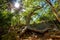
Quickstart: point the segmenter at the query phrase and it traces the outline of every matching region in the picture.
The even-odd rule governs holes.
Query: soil
[[[50,34],[48,32],[44,33],[34,32],[30,30],[27,30],[24,34],[20,36],[20,40],[60,40],[60,36],[59,38],[55,37],[50,37]]]

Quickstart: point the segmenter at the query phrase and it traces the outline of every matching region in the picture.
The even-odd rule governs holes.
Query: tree
[[[16,28],[19,28],[17,30],[19,30],[20,29],[20,26],[26,26],[27,27],[30,26],[32,24],[33,25],[35,22],[36,24],[41,23],[42,21],[48,21],[49,20],[49,21],[56,20],[57,19],[60,22],[60,18],[58,17],[58,15],[60,12],[59,12],[60,8],[59,8],[60,4],[59,4],[59,0],[57,1],[57,0],[22,0],[21,2],[20,1],[16,0],[17,2],[20,2],[21,5],[20,5],[21,7],[19,8],[14,7],[14,3],[13,2],[11,2],[12,0],[0,0],[0,27],[3,27],[5,31],[8,26],[9,29],[12,29],[13,28],[13,32],[12,31],[10,33],[12,32],[12,35],[15,32],[15,34],[14,35],[17,34],[18,31],[15,31],[16,30]],[[14,0],[15,3],[16,3]],[[15,5],[15,6],[17,6]],[[9,10],[9,9],[11,9]],[[13,11],[11,12],[11,11]],[[22,6],[21,6],[22,5]],[[12,12],[13,12],[13,13]],[[59,15],[60,16],[60,15]],[[8,30],[7,30],[8,31]],[[9,35],[10,36],[10,35]],[[12,40],[12,39],[11,39]]]

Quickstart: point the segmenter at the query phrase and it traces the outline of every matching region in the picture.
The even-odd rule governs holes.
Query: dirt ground
[[[47,33],[42,34],[44,33],[36,33],[28,30],[28,31],[25,32],[20,38],[20,40],[60,40],[60,36],[59,38],[53,37],[49,37],[51,36]]]

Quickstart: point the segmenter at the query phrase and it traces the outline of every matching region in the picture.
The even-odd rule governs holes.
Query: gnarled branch
[[[51,3],[50,0],[46,0],[47,3],[51,6],[52,10],[54,13],[54,14],[59,22],[60,22],[60,16],[59,18],[58,13]]]

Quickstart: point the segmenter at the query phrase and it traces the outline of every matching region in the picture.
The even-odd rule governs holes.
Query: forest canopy
[[[18,24],[25,24],[26,25],[26,23],[28,24],[29,23],[29,24],[40,23],[43,20],[43,21],[47,21],[47,20],[54,20],[57,19],[59,21],[58,17],[60,15],[59,13],[60,13],[59,9],[60,10],[60,4],[59,5],[60,1],[59,0],[0,0],[0,15],[2,16],[0,17],[0,25],[5,25],[5,24],[16,25],[18,23]],[[15,6],[17,6],[17,7],[19,6],[19,8],[17,8]],[[16,5],[16,4],[18,4]],[[29,22],[27,23],[27,22]],[[15,3],[15,4],[14,3]]]

